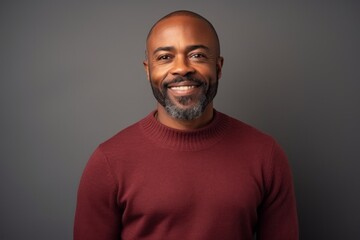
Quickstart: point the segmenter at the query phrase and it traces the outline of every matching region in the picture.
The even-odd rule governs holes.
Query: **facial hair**
[[[150,76],[150,82],[151,86],[154,96],[157,100],[165,109],[168,114],[172,117],[176,119],[183,120],[193,120],[199,118],[202,114],[208,105],[213,100],[216,95],[218,86],[218,79],[212,84],[208,84],[201,80],[195,78],[187,77],[177,77],[169,81],[162,83],[160,87],[155,86]],[[175,97],[175,103],[168,95],[168,85],[172,83],[179,83],[185,81],[191,82],[196,84],[198,88],[201,88],[201,94],[194,99],[194,96],[185,96]],[[190,106],[186,106],[192,100],[196,102]]]

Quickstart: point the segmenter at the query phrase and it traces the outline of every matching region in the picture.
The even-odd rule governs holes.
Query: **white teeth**
[[[195,87],[196,86],[177,86],[175,87],[171,87],[172,90],[183,91],[191,89]]]

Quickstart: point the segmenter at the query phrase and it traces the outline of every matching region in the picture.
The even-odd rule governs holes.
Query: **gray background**
[[[0,240],[27,239],[71,239],[77,188],[80,176],[89,156],[97,145],[123,128],[145,116],[156,106],[142,67],[145,36],[152,23],[165,14],[173,10],[186,9],[197,11],[213,22],[221,38],[222,54],[225,58],[224,72],[215,104],[217,109],[251,124],[275,137],[288,154],[294,175],[300,221],[301,239],[360,239],[360,196],[359,155],[360,79],[360,6],[359,1],[207,1],[168,1],[125,2],[117,1],[0,1],[0,98],[1,102],[0,187]]]

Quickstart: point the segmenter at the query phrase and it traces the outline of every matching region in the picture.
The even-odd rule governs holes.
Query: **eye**
[[[197,59],[201,59],[206,58],[206,55],[202,53],[193,53],[195,54],[191,54],[190,57],[191,58]]]
[[[159,61],[170,60],[171,59],[171,55],[167,54],[164,54],[157,57],[158,62]]]

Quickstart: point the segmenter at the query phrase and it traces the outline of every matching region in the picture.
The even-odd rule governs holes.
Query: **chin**
[[[176,104],[172,102],[168,99],[166,99],[165,102],[165,109],[168,114],[172,117],[181,120],[193,120],[199,118],[205,110],[206,106],[204,101],[197,101],[196,103],[189,105],[188,103],[185,107],[183,104],[178,103]]]

